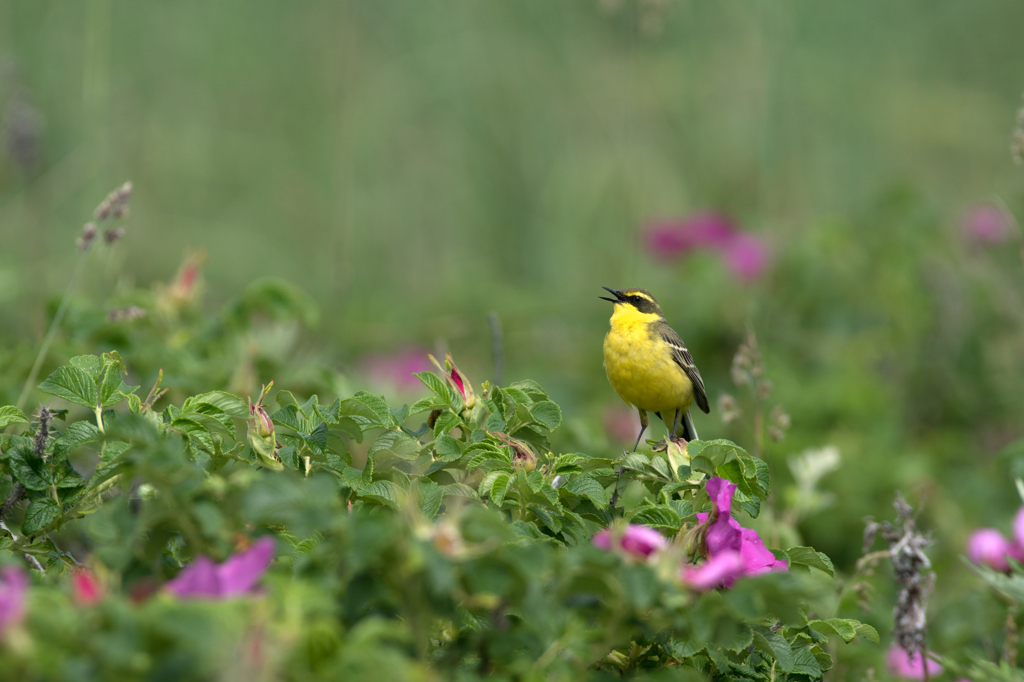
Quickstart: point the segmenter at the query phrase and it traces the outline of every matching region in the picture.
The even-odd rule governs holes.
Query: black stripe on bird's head
[[[656,314],[663,317],[662,310],[654,297],[650,293],[645,290],[636,288],[631,288],[616,290],[606,287],[602,287],[613,295],[616,298],[600,297],[599,298],[615,303],[629,305],[633,307],[641,313],[648,314]]]

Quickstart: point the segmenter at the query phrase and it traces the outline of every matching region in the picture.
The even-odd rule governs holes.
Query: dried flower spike
[[[79,251],[84,252],[89,248],[96,236],[97,230],[95,223],[90,222],[83,226],[83,229],[81,235],[77,241],[77,244]]]

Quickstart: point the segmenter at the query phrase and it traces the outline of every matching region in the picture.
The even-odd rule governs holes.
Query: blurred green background
[[[490,311],[502,321],[506,379],[537,378],[564,407],[563,449],[608,450],[623,444],[604,429],[618,403],[601,370],[601,344],[609,312],[598,287],[642,286],[654,292],[700,365],[712,403],[735,388],[729,364],[748,327],[756,333],[774,389],[766,406],[783,405],[793,424],[785,441],[767,446],[766,457],[785,486],[787,458],[808,448],[837,445],[843,463],[821,483],[836,501],[798,524],[803,537],[848,569],[859,555],[864,515],[889,518],[895,488],[923,507],[922,526],[936,529],[940,609],[950,615],[933,630],[948,644],[964,641],[999,615],[961,597],[980,590],[957,559],[969,530],[983,524],[1007,529],[1018,500],[1012,481],[1024,456],[1024,280],[1015,215],[1024,210],[1024,170],[1011,160],[1010,139],[1024,86],[1024,4],[1009,1],[711,2],[660,0],[473,1],[133,3],[104,0],[58,3],[0,1],[0,84],[8,152],[0,161],[0,364],[4,398],[13,403],[77,256],[73,243],[100,198],[127,178],[136,186],[125,239],[92,260],[68,317],[86,316],[133,290],[171,281],[187,253],[205,252],[203,310],[217,310],[262,276],[281,277],[307,293],[319,312],[316,325],[249,339],[278,349],[279,363],[225,371],[240,391],[256,394],[259,381],[304,376],[301,363],[322,370],[309,388],[337,391],[376,386],[365,361],[410,349],[450,350],[473,381],[494,378]],[[752,282],[739,281],[708,251],[660,260],[647,250],[644,232],[652,219],[680,219],[706,209],[723,212],[768,246],[770,266]],[[700,434],[750,444],[749,409],[737,424],[723,425],[714,412],[695,417]],[[1004,239],[973,239],[969,221],[979,205],[997,208],[1005,225]],[[83,335],[88,351],[109,351],[109,336]],[[171,379],[188,368],[163,365]]]

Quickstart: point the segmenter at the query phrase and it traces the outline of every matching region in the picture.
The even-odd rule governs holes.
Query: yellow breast
[[[691,381],[673,359],[671,351],[652,326],[661,319],[656,315],[640,313],[630,306],[617,304],[611,320],[611,328],[605,337],[604,348],[605,369],[610,383],[622,399],[633,406],[652,412],[673,413],[676,407],[685,413],[693,400],[693,387]]]

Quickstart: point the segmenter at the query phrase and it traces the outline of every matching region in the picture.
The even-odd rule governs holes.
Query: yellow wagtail
[[[675,439],[681,415],[683,424],[682,438],[696,441],[697,435],[688,411],[694,399],[704,413],[709,413],[709,406],[703,381],[691,355],[678,335],[668,324],[658,303],[648,291],[633,288],[617,290],[602,286],[616,298],[599,297],[614,304],[610,330],[604,339],[604,364],[609,381],[620,397],[638,410],[642,427],[633,448],[634,452],[648,425],[647,412],[653,412],[666,423],[670,439]]]

